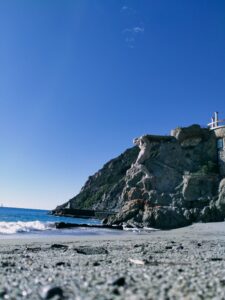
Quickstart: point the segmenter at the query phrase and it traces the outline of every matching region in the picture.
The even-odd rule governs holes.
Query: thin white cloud
[[[134,33],[143,33],[144,31],[144,27],[140,27],[139,26],[135,27],[132,29]]]
[[[139,36],[143,35],[145,30],[143,25],[139,25],[141,26],[136,26],[131,28],[127,28],[122,31],[123,36],[124,34],[126,44],[127,44],[129,48],[134,48],[136,41],[139,37]]]
[[[135,15],[136,13],[136,12],[133,8],[126,6],[128,5],[123,5],[120,10],[120,12],[125,14],[128,15]]]
[[[132,8],[124,4],[121,8],[120,12],[126,17],[125,19],[131,24],[138,24],[135,26],[130,26],[121,31],[123,36],[124,36],[124,40],[128,47],[130,48],[134,48],[135,44],[136,44],[138,39],[144,34],[145,29],[143,24],[141,21],[137,22],[137,12]],[[133,22],[132,21],[133,18]]]

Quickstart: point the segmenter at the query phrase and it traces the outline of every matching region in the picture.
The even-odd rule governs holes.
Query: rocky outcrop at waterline
[[[198,125],[193,125],[189,127],[173,129],[169,136],[144,135],[134,140],[135,146],[109,162],[99,171],[94,175],[90,177],[78,195],[63,205],[56,208],[56,214],[66,208],[73,208],[109,211],[115,211],[115,215],[108,216],[104,221],[105,224],[113,225],[126,224],[132,226],[144,226],[164,229],[168,229],[185,226],[194,222],[221,221],[225,218],[225,182],[221,175],[218,162],[217,137],[213,131],[206,128],[202,128]]]

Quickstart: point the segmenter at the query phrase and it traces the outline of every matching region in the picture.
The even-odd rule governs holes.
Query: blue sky
[[[1,138],[0,157],[0,203],[10,206],[51,209],[67,200],[76,194],[89,176],[98,170],[108,160],[118,155],[127,148],[132,146],[132,139],[145,133],[160,134],[168,134],[171,128],[198,123],[204,125],[209,121],[213,111],[218,110],[225,119],[225,2],[221,0],[123,0],[0,0],[0,134]]]

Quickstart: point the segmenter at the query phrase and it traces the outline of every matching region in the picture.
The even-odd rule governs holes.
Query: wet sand
[[[0,299],[99,299],[125,299],[129,300],[146,299],[225,299],[225,222],[219,223],[196,224],[184,228],[168,231],[153,231],[146,234],[138,234],[128,233],[116,235],[73,237],[69,236],[15,239],[0,239]]]

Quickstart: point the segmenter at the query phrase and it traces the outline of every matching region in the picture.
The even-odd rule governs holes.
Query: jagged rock
[[[197,146],[202,140],[202,138],[201,137],[197,137],[195,138],[189,138],[185,140],[181,143],[181,146],[184,148],[188,148]]]
[[[122,207],[120,212],[114,217],[113,216],[109,217],[108,222],[108,224],[112,223],[113,224],[119,224],[124,223],[129,221],[132,222],[139,222],[139,224],[142,220],[142,215],[144,210],[145,202],[146,201],[139,199],[135,199],[137,200],[132,200],[128,202]]]
[[[159,193],[155,190],[151,190],[148,194],[149,195],[148,200],[152,205],[161,206],[167,206],[172,204],[172,202],[174,195],[165,193]]]
[[[211,205],[207,206],[204,207],[199,214],[198,218],[196,218],[196,221],[207,222],[213,222],[224,221],[224,219],[225,215],[222,213],[221,212],[215,204],[216,203],[211,203]]]
[[[175,207],[166,206],[160,207],[151,207],[147,206],[145,209],[143,217],[143,225],[149,227],[157,228],[162,229],[169,229],[176,228],[189,225],[192,222],[185,215],[183,210],[179,208]]]
[[[219,188],[219,196],[218,200],[216,204],[218,208],[221,213],[221,214],[225,216],[225,178],[224,178],[220,181]]]
[[[198,125],[194,125],[184,128],[178,128],[172,131],[170,136],[144,135],[134,140],[136,146],[126,151],[121,155],[107,163],[103,168],[94,175],[90,177],[78,195],[63,205],[58,207],[58,211],[68,206],[71,208],[108,210],[118,212],[104,220],[104,224],[127,224],[131,226],[145,226],[166,229],[181,227],[197,221],[215,221],[223,219],[225,215],[225,180],[221,181],[219,186],[220,175],[218,165],[218,155],[216,145],[217,137],[214,132],[206,128],[202,128]]]
[[[137,223],[140,225],[150,227],[164,229],[168,229],[180,227],[185,226],[191,224],[191,220],[186,217],[183,210],[178,208],[166,206],[162,207],[158,206],[152,207],[149,203],[142,200],[132,200],[125,204],[119,213],[115,217],[111,217],[108,221],[108,223],[117,224],[126,223],[135,225]]]
[[[145,160],[149,158],[151,145],[147,137],[146,136],[142,136],[139,138],[135,138],[133,141],[134,144],[137,145],[140,149],[140,151],[137,159],[135,163],[138,164],[142,164]]]
[[[198,139],[198,141],[199,141],[208,136],[209,136],[209,131],[210,130],[201,128],[200,125],[196,124],[191,125],[191,126],[184,128],[179,127],[171,131],[171,136],[173,136],[177,139],[179,143],[183,143],[186,139],[186,141],[196,139],[194,140]],[[197,144],[193,145],[196,146],[196,145]]]
[[[58,206],[52,213],[58,213],[65,208],[78,209],[87,209],[110,210],[115,209],[120,206],[121,196],[122,191],[124,187],[124,179],[126,172],[136,160],[139,151],[137,147],[132,148],[127,150],[119,156],[105,164],[102,169],[97,172],[92,176],[90,176],[78,195],[68,201],[62,205]]]
[[[219,193],[225,193],[225,178],[224,178],[220,181],[219,188]]]
[[[205,198],[211,199],[216,193],[216,189],[218,185],[218,176],[214,175],[194,174],[183,175],[183,187],[182,192],[184,199],[184,200],[189,201],[199,200],[199,201],[203,200],[204,202]]]

